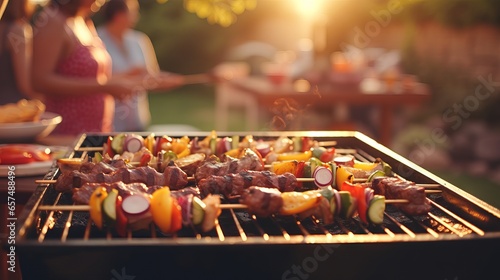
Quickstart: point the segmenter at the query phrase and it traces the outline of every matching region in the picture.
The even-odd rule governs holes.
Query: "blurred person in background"
[[[183,85],[183,80],[182,76],[175,74],[161,71],[157,59],[153,46],[149,37],[142,32],[133,29],[138,21],[140,8],[138,0],[110,0],[103,6],[101,10],[104,20],[104,24],[97,29],[99,36],[104,43],[112,59],[112,68],[113,76],[133,77],[139,75],[149,75],[161,77],[163,85],[162,89],[170,89]],[[146,90],[141,90],[130,98],[115,102],[114,131],[145,131],[149,125],[151,117],[149,108],[148,93]],[[146,83],[158,83],[160,80],[151,79],[143,81]]]
[[[99,1],[89,0],[51,0],[49,4],[40,11],[40,16],[45,15],[46,19],[38,28],[34,38],[33,67],[33,83],[36,90],[43,93],[47,111],[59,114],[64,118],[52,134],[73,136],[86,132],[111,132],[114,110],[114,98],[126,98],[131,95],[138,83],[130,80],[111,78],[111,61],[109,55],[97,34],[89,15],[99,7]]]
[[[41,97],[35,93],[31,85],[31,71],[33,43],[32,40],[32,28],[29,22],[34,7],[26,0],[10,0],[6,6],[5,12],[3,16],[0,20],[0,106],[9,103],[14,103],[24,98],[29,99]],[[7,3],[2,1],[2,4]]]

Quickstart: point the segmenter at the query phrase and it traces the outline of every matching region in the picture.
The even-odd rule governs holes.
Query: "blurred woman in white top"
[[[165,72],[161,73],[153,46],[148,36],[142,32],[133,29],[139,17],[139,2],[136,0],[109,0],[102,8],[105,24],[97,29],[99,36],[104,43],[112,59],[112,71],[113,75],[129,75],[131,76],[142,75],[146,73],[151,74],[150,79],[144,79],[145,88],[152,88],[146,85],[152,83],[159,83],[161,78],[162,89],[168,89],[182,85],[183,81],[181,76]],[[126,100],[116,100],[115,105],[114,131],[145,131],[149,125],[151,117],[149,109],[148,94],[147,90],[143,89],[138,89],[137,94]]]

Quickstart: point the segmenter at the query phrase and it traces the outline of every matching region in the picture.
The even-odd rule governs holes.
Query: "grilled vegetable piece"
[[[104,200],[108,195],[107,189],[104,187],[99,187],[95,189],[95,190],[92,194],[89,201],[90,212],[90,216],[92,220],[100,230],[103,228],[103,221],[102,204]]]
[[[203,232],[207,232],[213,229],[217,223],[217,219],[221,212],[220,205],[220,197],[217,195],[208,195],[207,197],[203,199],[203,201],[206,205],[204,218],[201,225],[201,229]]]
[[[154,150],[156,142],[154,133],[150,133],[144,140],[144,147],[145,147],[152,153],[156,152]]]
[[[142,136],[135,134],[127,134],[124,140],[123,150],[126,151],[133,153],[137,152],[143,148],[144,144],[144,139]]]
[[[103,217],[104,218],[103,225],[107,227],[111,228],[115,226],[117,217],[116,214],[116,200],[118,196],[118,190],[114,189],[113,188],[108,194],[102,203]]]
[[[368,223],[366,216],[367,210],[367,202],[365,192],[365,187],[364,187],[359,184],[353,184],[346,181],[344,181],[344,182],[341,186],[341,190],[350,192],[351,195],[355,198],[356,198],[357,206],[357,211],[360,218],[362,222],[367,223]]]
[[[128,224],[128,220],[122,208],[123,199],[122,196],[117,196],[115,203],[116,220],[115,229],[119,236],[124,237],[127,235]]]
[[[326,149],[326,151],[320,155],[319,160],[321,160],[323,162],[331,162],[334,158],[336,150],[333,147],[331,148]]]
[[[319,187],[322,188],[328,186],[330,186],[333,180],[333,174],[331,170],[325,167],[319,166],[321,167],[316,168],[313,174],[314,179],[314,183]]]
[[[111,142],[111,147],[115,153],[119,154],[123,153],[123,149],[125,141],[126,136],[127,135],[123,133],[119,133],[114,137],[113,138]]]
[[[172,213],[170,230],[169,233],[174,233],[178,231],[182,228],[182,210],[178,203],[176,199],[173,199],[172,202],[172,206],[171,213]]]
[[[320,203],[322,197],[321,194],[315,191],[307,191],[305,192],[285,192],[281,194],[283,201],[283,205],[281,208],[279,213],[283,215],[292,215],[300,213],[312,208]]]
[[[350,193],[347,191],[339,191],[340,198],[341,202],[341,207],[340,211],[339,216],[344,219],[351,219],[354,214],[356,210],[356,198],[352,197]]]
[[[294,160],[289,160],[287,161],[280,161],[272,163],[271,167],[271,171],[276,174],[279,175],[289,172],[288,173],[296,174],[297,164],[298,166],[298,161]]]
[[[153,221],[159,229],[163,232],[167,233],[171,231],[172,213],[172,209],[173,199],[170,194],[170,187],[164,187],[157,190],[152,194],[151,203],[151,212]]]
[[[199,198],[195,196],[194,195],[192,202],[192,208],[191,206],[192,212],[192,224],[195,226],[199,226],[203,222],[205,214],[205,210],[206,206],[204,202]]]
[[[152,215],[150,209],[150,196],[146,194],[133,194],[123,198],[122,207],[123,211],[127,217],[128,221],[128,225],[131,230],[137,230],[148,229],[150,224],[152,220]]]
[[[353,174],[348,171],[347,169],[340,165],[338,165],[336,169],[336,187],[340,189],[344,182],[347,181],[351,183],[353,182],[354,178]]]
[[[372,182],[375,178],[380,177],[384,177],[386,176],[384,171],[379,170],[375,170],[377,171],[372,172],[369,176],[367,180],[367,182]]]
[[[189,155],[182,158],[176,159],[174,161],[175,164],[189,176],[193,176],[195,174],[196,170],[204,161],[206,157],[207,156],[203,153],[194,153]]]
[[[301,161],[305,161],[310,159],[312,155],[312,152],[310,151],[307,151],[303,152],[290,152],[278,154],[278,161],[285,161],[294,160]]]
[[[353,167],[355,162],[354,159],[355,158],[351,155],[345,155],[341,156],[338,156],[333,159],[334,162],[338,165]]]
[[[383,222],[385,207],[385,197],[380,195],[376,195],[370,200],[367,211],[367,216],[369,221],[374,224],[382,224]]]
[[[378,167],[379,165],[379,163],[375,162],[365,162],[355,161],[353,167],[359,169],[367,171],[371,171]]]

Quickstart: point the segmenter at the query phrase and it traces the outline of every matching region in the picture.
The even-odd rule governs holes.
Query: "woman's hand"
[[[141,81],[138,79],[132,79],[121,76],[117,76],[110,79],[104,86],[107,93],[111,95],[115,98],[119,100],[124,100],[131,97],[133,95],[145,90],[141,85]]]

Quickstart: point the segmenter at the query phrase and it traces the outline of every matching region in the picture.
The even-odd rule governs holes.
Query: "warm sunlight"
[[[293,0],[300,14],[301,13],[307,19],[312,19],[317,16],[322,7],[325,0]]]

